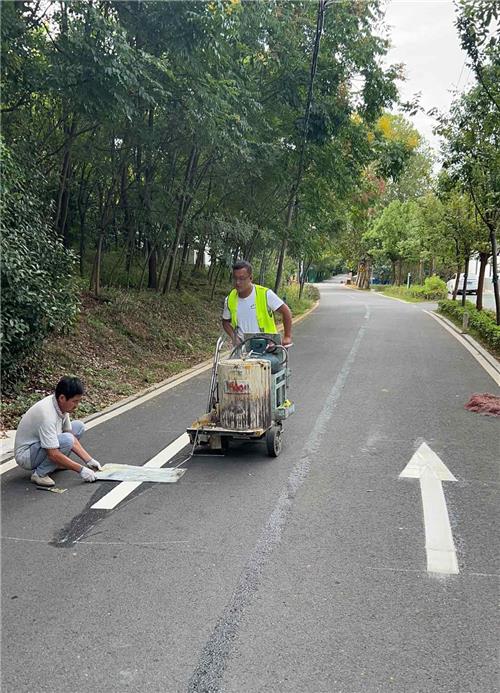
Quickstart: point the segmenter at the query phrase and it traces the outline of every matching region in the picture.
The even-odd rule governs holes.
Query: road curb
[[[500,385],[500,362],[491,354],[487,351],[475,340],[468,334],[462,332],[454,323],[443,316],[436,311],[428,311],[424,309],[423,312],[427,314],[433,318],[452,334],[477,360],[494,380],[499,387]]]
[[[87,424],[92,424],[88,428],[94,427],[103,421],[114,417],[134,407],[145,401],[149,400],[207,370],[212,367],[213,359],[211,358],[202,362],[138,392],[109,406],[82,419]],[[12,443],[12,447],[7,448],[0,457],[0,464],[12,462],[14,458],[12,456],[15,431],[7,431]],[[320,302],[319,298],[309,310],[291,321],[293,325],[299,324],[307,317],[318,307]]]

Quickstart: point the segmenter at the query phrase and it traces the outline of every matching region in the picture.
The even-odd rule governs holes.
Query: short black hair
[[[75,377],[64,376],[66,377],[61,378],[57,385],[55,389],[55,396],[57,400],[61,395],[64,395],[66,399],[70,399],[78,395],[84,395],[84,386],[81,380]]]
[[[253,270],[252,265],[248,262],[244,260],[239,260],[233,264],[232,271],[243,269],[247,270],[250,276],[254,275],[253,274]]]

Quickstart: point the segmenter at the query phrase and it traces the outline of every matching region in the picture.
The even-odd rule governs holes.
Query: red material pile
[[[472,396],[465,406],[467,410],[487,415],[500,416],[500,397],[487,393],[482,394],[473,394]]]

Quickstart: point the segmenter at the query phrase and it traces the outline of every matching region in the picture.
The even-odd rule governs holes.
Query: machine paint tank
[[[271,385],[271,365],[268,360],[251,358],[252,359],[232,359],[219,362],[218,373],[219,411],[219,422],[222,427],[238,431],[243,431],[251,429],[260,429],[265,430],[272,424],[270,391]]]

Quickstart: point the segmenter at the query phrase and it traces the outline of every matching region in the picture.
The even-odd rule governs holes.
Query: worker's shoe
[[[47,475],[43,476],[39,476],[35,471],[31,476],[31,481],[39,486],[48,487],[55,486],[55,482],[51,477]]]

